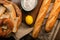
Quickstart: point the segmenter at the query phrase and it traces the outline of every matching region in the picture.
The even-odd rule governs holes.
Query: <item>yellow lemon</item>
[[[26,23],[29,25],[31,25],[33,22],[33,17],[29,15],[27,15],[25,19]]]

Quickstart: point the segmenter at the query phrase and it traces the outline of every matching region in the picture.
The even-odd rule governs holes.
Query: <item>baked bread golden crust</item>
[[[0,21],[0,25],[1,27],[0,27],[0,36],[4,37],[4,36],[6,36],[12,32],[14,33],[16,33],[20,24],[21,24],[21,21],[22,21],[22,13],[21,11],[15,3],[9,1],[2,1],[2,0],[0,0],[0,3],[2,7],[1,9],[3,10],[2,14],[0,15],[0,19],[1,21]],[[2,31],[2,29],[4,29],[7,28],[7,30],[6,31]],[[3,24],[3,25],[2,25]],[[5,25],[5,26],[4,25]],[[4,26],[4,27],[3,26]],[[8,27],[8,28],[7,27]]]
[[[59,14],[60,10],[60,0],[55,0],[55,2],[52,9],[48,18],[47,21],[45,28],[46,32],[50,32],[54,26],[54,24],[55,24]]]
[[[41,29],[41,27],[45,17],[48,10],[49,6],[51,2],[51,0],[44,0],[42,4],[38,15],[36,21],[34,25],[33,33],[32,34],[33,38],[37,38],[39,33]]]
[[[5,12],[6,8],[0,5],[0,16]]]
[[[9,19],[7,18],[3,18],[5,19],[0,19],[0,36],[2,36],[3,37],[8,35],[12,30],[14,26],[13,27],[13,22]]]

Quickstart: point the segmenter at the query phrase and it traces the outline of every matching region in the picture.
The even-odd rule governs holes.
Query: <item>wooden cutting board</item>
[[[11,0],[11,1],[16,3],[20,8],[21,9],[22,9],[22,14],[23,22],[27,25],[25,22],[25,18],[27,15],[31,15],[33,17],[33,24],[32,25],[31,25],[29,26],[33,26],[33,25],[34,24],[38,13],[41,6],[43,0],[38,0],[37,6],[31,11],[27,12],[28,11],[24,11],[21,6],[21,1],[19,0]]]
[[[41,6],[43,0],[38,0],[38,3],[36,7],[35,6],[35,10],[34,8],[33,10],[28,12],[23,10],[22,8],[23,20],[23,21],[26,25],[25,21],[25,17],[28,15],[31,15],[33,18],[33,24],[29,26],[33,26],[35,22],[36,18]]]

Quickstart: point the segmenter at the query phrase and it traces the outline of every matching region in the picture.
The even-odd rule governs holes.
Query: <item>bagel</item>
[[[1,4],[0,9],[1,10],[3,11],[0,11],[1,15],[0,13],[0,36],[5,37],[3,36],[8,36],[8,34],[12,33],[10,32],[16,33],[20,24],[21,24],[22,18],[22,12],[21,11],[15,3],[5,0],[3,1],[4,0],[0,0],[0,6]]]

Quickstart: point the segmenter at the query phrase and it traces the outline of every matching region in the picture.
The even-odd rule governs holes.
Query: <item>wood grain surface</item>
[[[22,8],[23,18],[23,22],[25,22],[25,18],[27,15],[31,15],[33,17],[33,24],[32,25],[31,25],[29,26],[33,26],[33,25],[34,24],[38,13],[41,6],[43,0],[38,0],[38,4],[37,5],[33,10],[28,12],[23,10]]]

